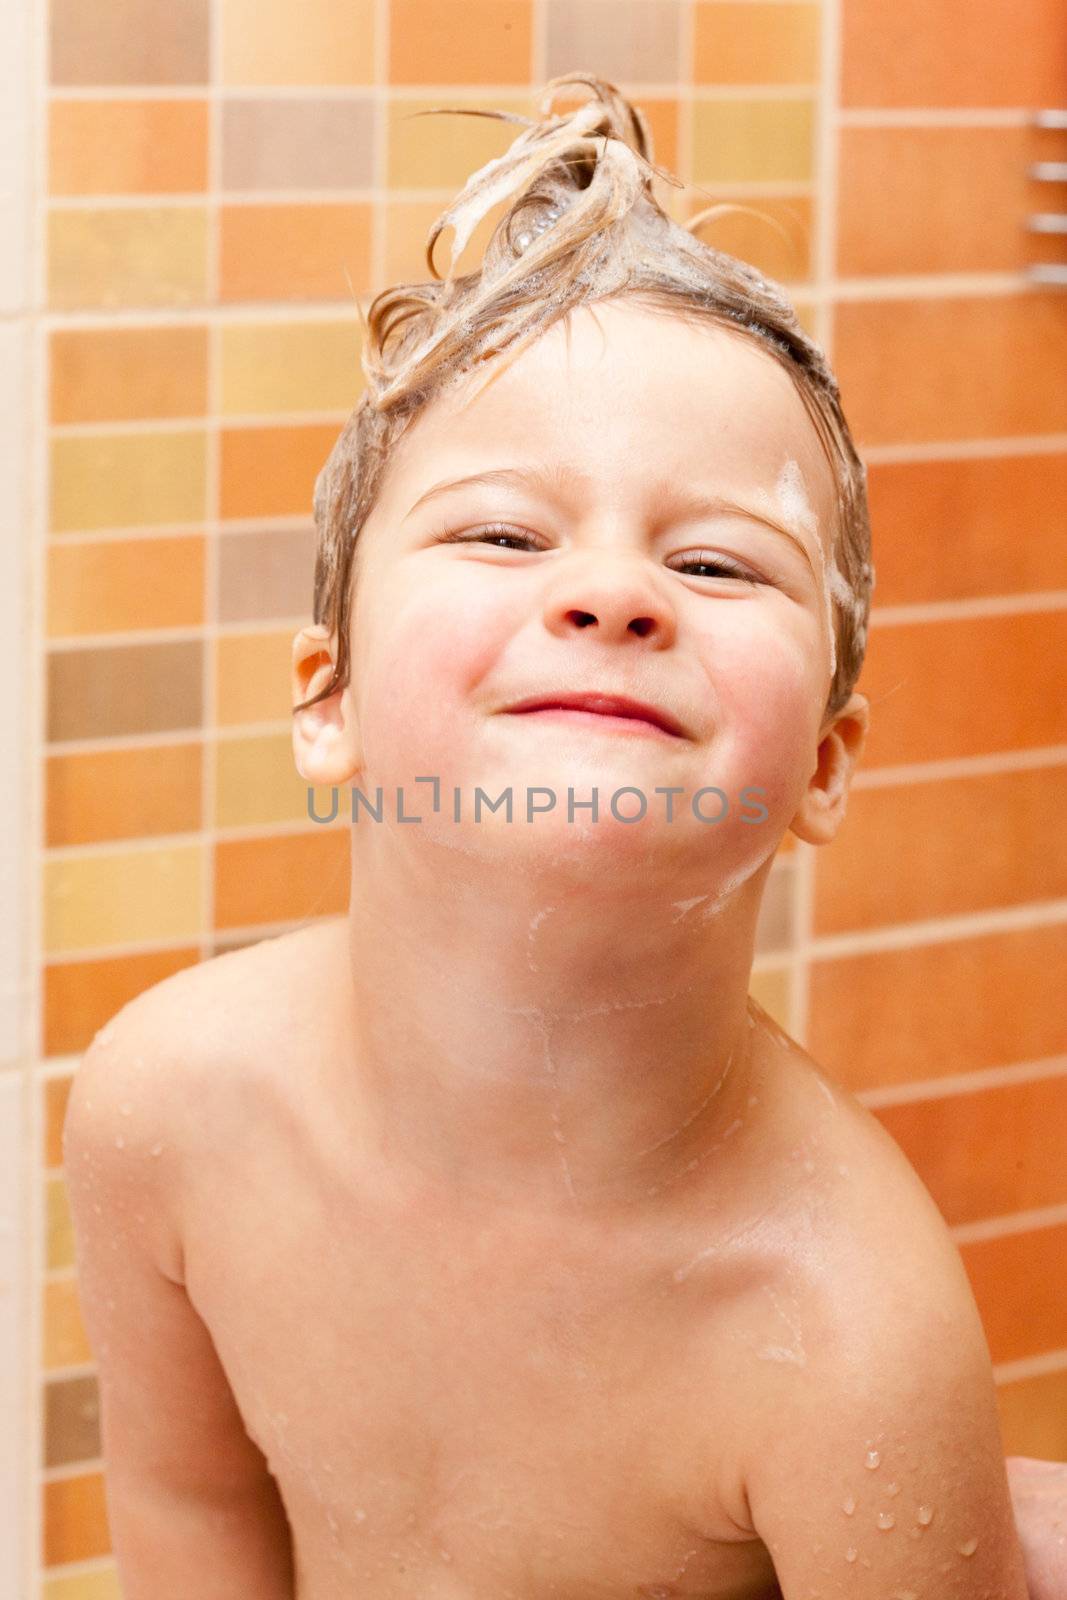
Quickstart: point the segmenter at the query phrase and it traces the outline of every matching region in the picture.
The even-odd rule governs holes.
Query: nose
[[[561,637],[581,628],[595,629],[597,638],[603,643],[620,642],[630,637],[648,640],[652,648],[666,649],[675,641],[676,619],[673,604],[653,577],[644,558],[630,553],[588,553],[585,559],[564,564],[555,575],[545,597],[544,620],[549,631]]]

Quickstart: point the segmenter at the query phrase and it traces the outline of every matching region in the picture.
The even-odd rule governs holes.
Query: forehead
[[[473,471],[531,457],[555,459],[569,466],[606,502],[641,508],[644,482],[654,477],[731,492],[774,491],[785,465],[795,461],[825,545],[833,518],[835,482],[813,424],[788,372],[752,338],[710,324],[700,325],[623,300],[578,307],[522,351],[482,365],[436,397],[394,448],[379,504],[385,517],[403,516],[414,499],[446,470]]]

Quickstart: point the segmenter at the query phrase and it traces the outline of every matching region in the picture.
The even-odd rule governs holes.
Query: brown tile
[[[838,275],[845,276],[1023,270],[1029,262],[1060,260],[1062,243],[1057,237],[1028,231],[1028,215],[1063,203],[1045,185],[1027,177],[1031,162],[1058,157],[1063,140],[1058,131],[1016,127],[843,127],[840,132],[837,233]]]
[[[209,77],[209,23],[208,0],[183,0],[179,6],[164,0],[107,0],[107,4],[87,6],[80,0],[50,0],[50,80],[55,85],[207,84]]]
[[[79,754],[46,756],[45,763],[45,840],[47,847],[196,831],[201,827],[201,787],[202,747],[196,743],[98,750]]]
[[[224,102],[222,113],[222,186],[227,189],[252,190],[362,188],[374,184],[374,105],[368,96],[351,99],[232,99]]]
[[[46,1057],[79,1053],[87,1047],[96,1032],[132,998],[175,972],[197,963],[201,957],[197,946],[186,946],[116,957],[49,963],[43,967],[43,1046]],[[45,1165],[58,1165],[63,1161],[59,1135],[68,1080],[60,1087],[49,1081],[46,1096],[48,1100]],[[63,1102],[52,1105],[53,1096],[59,1096]]]
[[[834,362],[846,414],[860,450],[873,445],[1067,432],[1067,386],[1061,380],[1067,365],[1067,299],[1054,291],[1038,290],[1009,295],[840,302],[835,309]]]
[[[681,37],[679,0],[615,0],[607,7],[598,0],[545,0],[545,78],[585,69],[617,84],[625,93],[632,82],[676,82],[681,74],[680,42]],[[514,80],[525,81],[530,69],[525,65],[521,73],[508,75]]]
[[[98,1383],[95,1374],[49,1382],[44,1385],[44,1466],[50,1468],[99,1457],[101,1453]]]
[[[810,984],[810,1019],[805,1045],[812,1055],[848,1088],[857,1089],[925,1080],[1059,1054],[1067,1050],[1067,1017],[1063,1005],[1063,973],[1067,952],[1067,926],[1060,924],[812,961]]]
[[[846,823],[831,848],[815,856],[814,925],[817,936],[1067,897],[1067,849],[1055,847],[1067,809],[1067,765],[852,791]],[[872,863],[892,863],[892,871],[872,871]]]
[[[208,328],[201,326],[56,330],[50,337],[50,421],[55,424],[202,416],[207,408]]]
[[[871,703],[870,731],[861,764],[867,768],[897,763],[947,759],[1061,743],[1067,738],[1067,698],[1063,697],[1060,666],[1067,646],[1067,612],[1049,612],[991,616],[873,628],[859,687]]]
[[[1067,1165],[1064,1161],[1064,1129],[1067,1125],[1067,1074],[1061,1076],[879,1108],[873,1113],[904,1151],[950,1226],[1067,1202]]]
[[[1001,1384],[997,1387],[997,1400],[1005,1455],[1021,1455],[1043,1460],[1067,1461],[1067,1368]]]
[[[788,0],[784,3],[753,3],[749,0],[732,3],[728,0],[698,0],[693,9],[693,81],[699,84],[733,85],[814,84],[819,81],[819,40],[820,6]]]
[[[1067,81],[1067,17],[1059,0],[983,0],[978,27],[973,0],[944,0],[932,7],[919,0],[897,0],[890,6],[879,0],[847,0],[842,11],[841,103],[845,107],[977,108],[994,107],[1012,108],[1063,105]]]
[[[1067,588],[1067,541],[1063,536],[1063,507],[1067,502],[1067,452],[870,464],[867,477],[876,580],[875,607]]]
[[[532,23],[532,0],[463,0],[462,25],[458,26],[454,0],[389,0],[388,21],[389,55],[387,73],[389,82],[400,85],[433,84],[480,84],[527,82],[531,71]]]
[[[233,519],[290,515],[311,515],[314,482],[332,448],[340,429],[334,425],[314,425],[281,427],[228,427],[221,430],[221,517]]]
[[[53,541],[47,552],[47,635],[51,638],[155,628],[194,626],[203,621],[204,593],[204,539],[198,536],[172,538],[113,540],[72,544]]]
[[[1063,1292],[1063,1262],[1067,1244],[1067,1225],[1041,1228],[965,1244],[959,1248],[982,1318],[994,1363],[1018,1360],[1067,1346],[1067,1297]]]
[[[215,916],[217,930],[261,923],[278,923],[336,914],[347,909],[349,888],[349,830],[318,828],[309,823],[307,831],[287,836],[219,841],[216,847]]]
[[[311,526],[307,528],[224,533],[219,543],[218,620],[223,623],[284,617],[301,617],[311,610],[315,557],[315,533]]]
[[[371,205],[365,204],[228,205],[220,209],[220,298],[227,302],[247,300],[309,300],[350,301],[352,294],[364,292],[370,282]]]
[[[54,100],[49,105],[48,192],[55,196],[169,193],[195,193],[208,188],[208,104],[206,100],[153,100],[106,101]]]
[[[690,195],[686,201],[686,216],[691,217],[712,204],[747,206],[752,210],[726,210],[700,224],[695,235],[705,244],[754,266],[760,271],[782,283],[806,281],[812,274],[813,201],[807,196],[778,197],[762,194],[732,196],[729,202],[711,201],[706,194]]]
[[[42,1483],[42,1562],[47,1567],[69,1562],[86,1560],[109,1554],[112,1548],[109,1529],[104,1481],[101,1470]]]
[[[50,653],[48,660],[48,714],[47,739],[51,742],[109,737],[200,726],[202,715],[202,641],[191,640],[122,646],[67,650]]]

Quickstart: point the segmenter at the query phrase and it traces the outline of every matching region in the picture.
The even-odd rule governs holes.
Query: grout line
[[[1061,1349],[994,1365],[993,1369],[995,1381],[999,1385],[1041,1376],[1051,1375],[1067,1370],[1067,1349]]]
[[[979,1092],[1002,1087],[1012,1087],[1067,1075],[1067,1055],[1055,1055],[997,1067],[978,1068],[971,1071],[856,1091],[854,1097],[870,1110]]]
[[[1008,1237],[1020,1233],[1067,1225],[1067,1204],[1061,1204],[1019,1212],[1012,1214],[953,1225],[949,1230],[956,1245],[982,1242],[993,1239]]]
[[[845,934],[820,936],[812,941],[811,949],[814,960],[843,959],[1002,933],[1054,927],[1067,922],[1067,899],[1059,898],[940,918],[886,925],[875,929],[855,930]]]
[[[1043,747],[926,762],[905,763],[859,771],[853,780],[852,789],[877,788],[1003,774],[1056,767],[1067,763],[1067,745],[1051,745]]]

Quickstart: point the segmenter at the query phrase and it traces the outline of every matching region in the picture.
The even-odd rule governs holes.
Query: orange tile
[[[72,1073],[60,1077],[44,1078],[41,1085],[44,1107],[44,1147],[41,1159],[45,1168],[60,1168],[63,1164],[62,1132],[72,1083]]]
[[[71,544],[52,542],[47,555],[47,634],[49,639],[130,630],[198,625],[203,619],[204,589],[204,542],[202,536],[117,540]]]
[[[201,192],[208,187],[208,106],[205,100],[52,101],[49,110],[49,192],[55,196]]]
[[[1047,289],[1007,295],[839,302],[835,309],[834,362],[846,415],[860,451],[873,445],[1067,432],[1067,386],[1061,379],[1067,367],[1067,297]]]
[[[231,726],[287,719],[291,717],[290,678],[292,630],[282,630],[244,635],[224,635],[216,641],[215,679],[217,688],[215,719],[220,726]]]
[[[308,823],[306,830],[289,836],[218,841],[215,859],[215,920],[217,929],[333,915],[347,910],[349,895],[349,830],[321,827]]]
[[[43,1335],[42,1364],[45,1371],[50,1372],[59,1367],[89,1363],[93,1356],[81,1312],[76,1276],[45,1282],[43,1286],[43,1308],[42,1329]]]
[[[323,86],[372,84],[375,76],[375,0],[301,0],[298,7],[290,0],[227,0],[221,8],[221,75],[228,85],[305,85],[313,89]]]
[[[46,843],[47,847],[193,831],[201,826],[201,745],[191,743],[120,748],[46,757],[45,774]]]
[[[1067,954],[1067,925],[1056,924],[812,961],[809,1023],[805,1046],[818,1061],[851,1090],[931,1079],[1058,1054],[1067,1050],[1067,1014],[1063,1008],[1062,975]]]
[[[859,688],[871,703],[870,731],[861,764],[865,767],[953,758],[1061,743],[1067,738],[1067,699],[1062,692],[1062,665],[1067,649],[1067,613],[1052,611],[873,627]]]
[[[1067,41],[1061,0],[983,0],[978,27],[973,0],[942,0],[934,7],[921,0],[897,0],[890,6],[879,0],[847,0],[842,11],[841,103],[845,107],[975,108],[1056,106],[1065,103]]]
[[[1067,1224],[1021,1232],[962,1245],[960,1251],[982,1318],[994,1364],[1016,1360],[1067,1347],[1067,1297],[1063,1292],[1063,1262],[1067,1244]]]
[[[59,330],[52,333],[50,343],[50,421],[57,424],[202,416],[207,409],[207,326]]]
[[[852,791],[844,827],[830,849],[815,856],[814,931],[819,935],[1067,897],[1067,850],[1054,848],[1067,810],[1067,765]],[[892,863],[892,871],[872,871],[872,863]]]
[[[1020,272],[1030,262],[1059,260],[1063,241],[1027,230],[1027,216],[1055,203],[1048,187],[1027,177],[1032,162],[1058,158],[1063,136],[1056,131],[1017,127],[843,127],[840,132],[837,231],[838,275],[1003,271]]]
[[[686,215],[690,218],[711,204],[743,205],[753,210],[726,210],[700,224],[696,236],[705,244],[754,266],[760,271],[782,283],[800,282],[808,279],[812,272],[813,201],[807,196],[778,197],[762,194],[739,194],[726,201],[711,200],[705,194],[688,197]]]
[[[94,1471],[46,1482],[42,1486],[43,1562],[46,1567],[110,1554],[111,1548],[103,1473]]]
[[[997,1400],[1005,1455],[1021,1455],[1043,1460],[1067,1461],[1067,1366],[1060,1370],[997,1385]]]
[[[339,429],[332,425],[309,425],[305,426],[224,428],[221,434],[221,517],[242,518],[311,514],[315,479],[335,443]]]
[[[67,1055],[85,1050],[95,1033],[131,999],[167,976],[200,961],[199,948],[193,944],[118,957],[49,963],[43,967],[43,1047],[45,1056]],[[53,1165],[62,1159],[54,1150],[49,1159]]]
[[[388,80],[397,85],[522,83],[529,79],[532,41],[532,8],[530,0],[464,0],[462,25],[458,27],[454,0],[390,0],[388,28],[389,46]]]
[[[727,0],[697,1],[693,17],[693,82],[702,85],[742,85],[817,84],[819,77],[819,39],[820,7],[816,4],[790,3],[731,3]]]
[[[319,299],[350,302],[352,295],[366,292],[370,279],[371,206],[365,204],[341,203],[333,204],[223,205],[220,220],[220,297],[223,301]]]
[[[1067,588],[1067,541],[1063,537],[1062,507],[1067,503],[1067,452],[870,464],[868,490],[876,578],[875,607]]]
[[[950,1226],[1067,1202],[1067,1165],[1063,1158],[1063,1130],[1067,1125],[1067,1074],[1061,1076],[879,1108],[874,1114],[906,1154]]]

